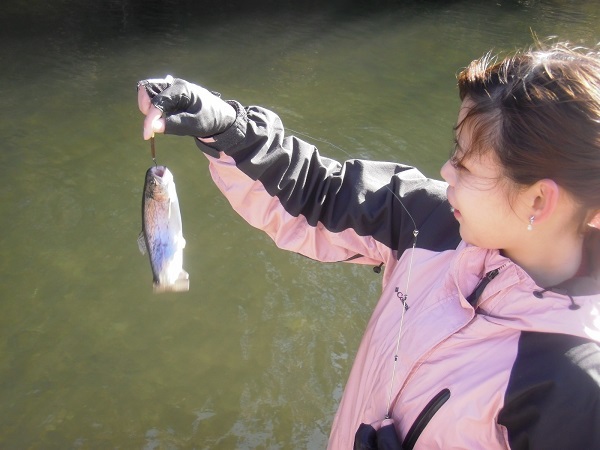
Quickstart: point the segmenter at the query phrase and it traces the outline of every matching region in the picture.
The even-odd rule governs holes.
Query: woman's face
[[[485,151],[485,143],[476,143],[483,146],[484,151],[468,153],[472,143],[473,134],[470,120],[462,122],[472,103],[468,98],[461,105],[457,123],[462,124],[456,131],[456,149],[454,157],[445,163],[441,170],[441,175],[448,184],[447,197],[454,210],[454,215],[459,222],[461,238],[471,244],[484,248],[509,250],[521,242],[528,223],[525,215],[519,213],[519,193],[511,190],[512,182],[504,177],[493,150]],[[462,159],[463,154],[468,155]]]

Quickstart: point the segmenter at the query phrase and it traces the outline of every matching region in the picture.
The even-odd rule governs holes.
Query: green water
[[[381,280],[369,267],[321,264],[278,250],[266,236],[242,223],[208,178],[205,160],[190,139],[160,136],[157,140],[158,161],[175,173],[187,243],[184,267],[190,274],[190,293],[153,296],[149,263],[137,250],[143,177],[151,162],[148,143],[141,139],[141,115],[136,108],[136,80],[170,74],[197,81],[245,104],[259,104],[276,110],[290,128],[334,144],[317,142],[323,153],[334,158],[359,157],[401,161],[420,166],[429,176],[435,176],[450,150],[457,103],[455,72],[491,48],[504,51],[531,44],[533,31],[541,38],[552,35],[590,46],[600,40],[600,4],[594,1],[390,2],[333,2],[328,6],[287,4],[276,9],[208,5],[205,9],[190,1],[141,2],[108,0],[85,6],[58,0],[53,3],[12,1],[0,15],[0,135],[1,141],[0,246],[0,449],[324,449],[329,429],[366,321],[377,299]]]

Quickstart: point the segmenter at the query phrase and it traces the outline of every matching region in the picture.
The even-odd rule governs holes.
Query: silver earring
[[[535,219],[535,216],[532,215],[529,219],[529,224],[527,225],[527,229],[528,231],[532,231],[533,229],[533,223]]]

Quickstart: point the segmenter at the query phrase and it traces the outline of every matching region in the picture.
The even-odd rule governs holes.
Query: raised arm
[[[287,136],[280,118],[269,110],[254,106],[246,108],[236,102],[225,102],[204,89],[182,80],[174,79],[171,85],[153,97],[150,102],[164,111],[162,119],[148,117],[146,123],[165,124],[165,133],[193,135],[199,147],[209,157],[211,174],[217,185],[237,211],[252,225],[265,231],[281,247],[321,261],[352,261],[366,263],[386,262],[412,244],[415,228],[438,248],[446,239],[449,246],[457,244],[456,228],[445,198],[445,184],[425,177],[414,168],[394,163],[352,160],[341,163],[320,155],[316,147],[293,136]],[[233,121],[230,109],[235,112]]]

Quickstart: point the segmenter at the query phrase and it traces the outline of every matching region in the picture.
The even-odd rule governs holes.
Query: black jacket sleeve
[[[507,428],[511,449],[525,450],[568,449],[600,449],[600,349],[597,343],[578,337],[556,334],[523,332],[520,339],[518,355],[513,368],[506,395],[504,408],[499,416],[499,423]]]
[[[200,150],[217,159],[224,155],[233,160],[236,168],[251,180],[258,181],[269,197],[276,198],[284,212],[292,217],[303,217],[309,227],[323,229],[333,234],[351,231],[354,235],[369,237],[395,252],[400,253],[412,244],[415,225],[419,232],[420,245],[454,248],[459,241],[457,224],[450,212],[445,193],[445,183],[427,178],[413,167],[390,162],[378,162],[353,159],[341,163],[321,155],[315,146],[293,136],[287,136],[280,118],[270,110],[255,106],[246,108],[232,101],[238,113],[236,121],[226,132],[214,137],[216,142],[208,144],[199,143]],[[243,204],[235,208],[242,214],[253,205]],[[272,228],[272,224],[254,224],[263,229]],[[263,203],[270,200],[262,198]]]

